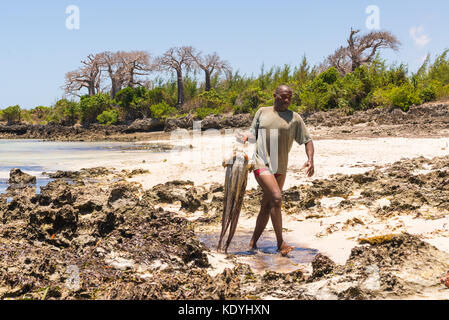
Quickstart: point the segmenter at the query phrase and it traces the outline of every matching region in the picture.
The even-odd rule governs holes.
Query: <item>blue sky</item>
[[[449,47],[449,18],[449,0],[422,1],[414,0],[383,1],[379,0],[362,1],[348,0],[343,1],[319,0],[310,1],[288,0],[267,1],[263,0],[192,1],[170,0],[161,1],[143,0],[114,1],[92,0],[25,1],[18,0],[0,2],[0,34],[2,45],[0,52],[0,108],[18,104],[25,109],[41,105],[50,105],[63,96],[64,74],[79,67],[80,61],[89,54],[109,50],[146,50],[156,57],[172,46],[191,45],[207,53],[216,52],[230,63],[234,70],[240,70],[241,74],[258,74],[262,63],[267,67],[286,64],[297,65],[304,53],[312,63],[319,63],[339,46],[345,44],[350,28],[355,27],[367,33],[365,22],[368,16],[365,10],[368,5],[377,5],[380,10],[380,27],[394,33],[402,43],[399,52],[385,51],[381,55],[390,62],[406,62],[411,71],[415,71],[427,53],[435,55]],[[66,8],[70,5],[76,5],[80,10],[80,30],[70,30],[66,28]]]

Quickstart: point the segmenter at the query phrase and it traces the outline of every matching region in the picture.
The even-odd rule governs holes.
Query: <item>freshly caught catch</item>
[[[223,165],[226,169],[224,189],[223,211],[222,220],[222,228],[217,250],[222,250],[223,248],[226,253],[235,232],[241,209],[246,188],[248,175],[248,171],[253,169],[253,164],[249,161],[248,156],[243,149],[241,143],[239,146],[235,146],[232,157],[223,161]],[[223,239],[228,229],[229,227],[229,233],[226,242],[222,248]]]

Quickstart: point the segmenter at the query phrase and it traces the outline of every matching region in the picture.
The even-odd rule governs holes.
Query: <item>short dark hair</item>
[[[285,85],[279,85],[276,89],[275,93],[278,94],[279,94],[280,91],[285,89],[291,92],[292,92],[292,90],[289,86]]]

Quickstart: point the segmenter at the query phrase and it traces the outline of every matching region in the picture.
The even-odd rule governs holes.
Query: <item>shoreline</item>
[[[356,111],[352,115],[341,109],[334,109],[326,112],[322,111],[301,115],[313,138],[318,139],[347,139],[377,137],[449,137],[449,101],[436,101],[417,106],[411,106],[408,112],[404,112],[397,108],[376,108],[363,111]],[[230,114],[210,115],[201,120],[195,118],[191,115],[180,118],[168,119],[161,127],[161,122],[156,119],[138,119],[127,125],[118,125],[104,126],[95,124],[85,127],[78,125],[71,127],[52,124],[44,125],[18,124],[9,126],[0,124],[0,139],[40,139],[48,141],[107,141],[128,142],[163,139],[168,138],[175,129],[185,129],[192,135],[195,121],[199,121],[202,132],[209,129],[218,130],[223,133],[226,129],[237,130],[247,130],[251,124],[252,118],[250,114]]]

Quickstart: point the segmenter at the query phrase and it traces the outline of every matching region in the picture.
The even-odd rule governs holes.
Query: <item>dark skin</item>
[[[282,230],[282,218],[281,211],[282,199],[281,194],[285,181],[286,175],[280,175],[276,177],[268,171],[264,171],[255,179],[263,190],[263,194],[260,211],[256,221],[254,232],[249,244],[251,249],[257,249],[257,242],[261,235],[265,229],[270,218],[276,235],[278,250],[284,256],[294,249],[292,246],[287,245],[283,239]],[[279,112],[286,111],[291,103],[292,93],[292,89],[284,85],[278,87],[274,95],[275,100],[274,109]],[[312,141],[305,144],[305,149],[308,159],[301,169],[305,169],[305,173],[309,177],[313,176],[314,172],[314,164],[313,160],[314,152],[314,146]],[[247,142],[248,138],[255,139],[249,134],[239,134],[236,139]]]

